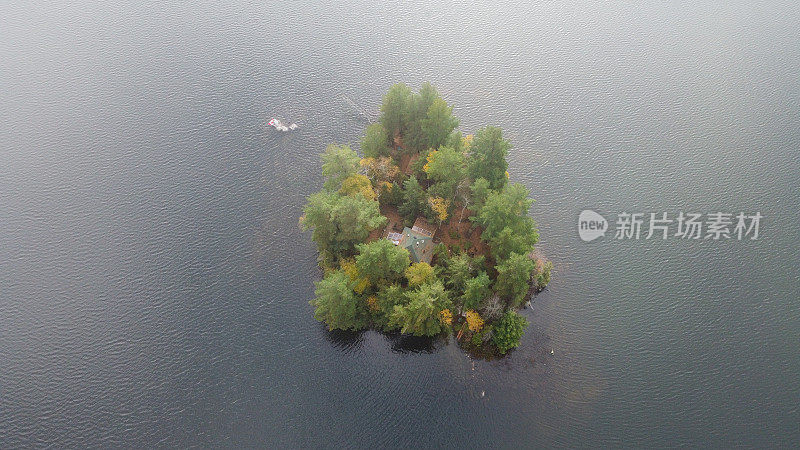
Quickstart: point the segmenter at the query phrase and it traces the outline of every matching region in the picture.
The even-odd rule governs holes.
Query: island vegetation
[[[524,306],[530,295],[548,285],[552,265],[533,251],[539,237],[535,223],[528,213],[532,204],[527,187],[509,182],[507,156],[512,147],[498,127],[488,126],[466,137],[457,129],[459,121],[433,86],[425,83],[416,94],[404,84],[393,85],[383,99],[380,120],[368,126],[360,143],[361,157],[347,145],[329,145],[321,157],[324,189],[310,196],[300,219],[301,228],[312,231],[324,277],[316,283],[315,298],[311,301],[316,319],[325,322],[329,329],[356,330],[371,328],[420,336],[454,334],[461,345],[478,352],[503,354],[518,346],[527,322],[516,310]]]

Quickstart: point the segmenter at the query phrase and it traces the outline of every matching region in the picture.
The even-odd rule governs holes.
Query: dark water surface
[[[0,12],[0,446],[334,446],[529,446],[797,445],[800,441],[800,38],[800,7],[792,2],[699,2],[678,5],[601,2],[466,5],[362,4],[131,2],[115,7],[94,4],[4,3]],[[554,282],[524,314],[531,322],[520,349],[501,361],[473,361],[452,343],[415,341],[377,333],[331,334],[311,316],[316,250],[296,223],[306,196],[321,187],[319,154],[329,142],[357,142],[365,124],[342,99],[343,93],[373,112],[387,88],[400,80],[414,86],[431,80],[454,107],[467,133],[491,123],[503,127],[515,146],[510,157],[511,178],[531,188],[544,251],[555,263]],[[579,241],[575,221],[585,207],[602,212],[759,211],[765,216],[758,241]],[[299,131],[282,135],[265,125],[271,115],[301,124]]]

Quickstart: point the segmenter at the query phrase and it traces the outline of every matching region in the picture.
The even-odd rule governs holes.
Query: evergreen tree
[[[513,311],[509,311],[493,326],[493,342],[501,354],[505,354],[511,349],[519,346],[520,340],[528,323],[524,317]]]
[[[343,180],[349,176],[354,174],[358,171],[360,158],[349,146],[345,145],[339,146],[331,143],[326,149],[321,158],[323,163],[322,168],[322,174],[328,178],[325,184],[325,188],[329,190],[338,190]]]
[[[502,138],[502,132],[500,128],[496,127],[485,127],[477,132],[470,146],[469,154],[470,158],[469,174],[472,179],[485,178],[489,183],[490,188],[495,190],[503,188],[507,181],[507,176],[508,165],[506,159],[507,154],[511,147],[510,142]]]
[[[356,263],[359,274],[367,277],[373,285],[377,285],[390,284],[399,280],[404,274],[409,265],[410,261],[408,250],[397,246],[387,239],[380,239],[366,244],[359,244],[357,247],[359,254],[356,258]]]
[[[521,305],[530,287],[529,283],[534,267],[534,263],[528,256],[523,254],[512,253],[507,259],[496,266],[498,274],[495,284],[495,291],[501,296],[511,301],[512,305],[517,306]]]
[[[329,274],[316,284],[315,294],[316,298],[310,302],[315,308],[315,319],[326,323],[329,329],[356,330],[366,327],[367,321],[367,314],[362,303],[349,286],[349,277],[340,270]]]
[[[406,293],[409,300],[406,305],[396,305],[390,317],[389,325],[400,328],[402,333],[412,334],[418,336],[432,336],[438,334],[444,329],[441,317],[441,310],[449,309],[452,305],[442,283],[437,281],[431,284],[425,284],[413,291]]]

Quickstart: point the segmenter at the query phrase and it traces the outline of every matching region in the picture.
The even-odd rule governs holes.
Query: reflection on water
[[[405,335],[394,332],[392,333],[384,333],[392,351],[398,353],[431,353],[449,342],[448,337],[436,337],[436,338]]]
[[[349,352],[359,350],[363,344],[363,336],[366,331],[357,331],[329,330],[322,325],[325,330],[325,336],[332,345],[335,348]]]

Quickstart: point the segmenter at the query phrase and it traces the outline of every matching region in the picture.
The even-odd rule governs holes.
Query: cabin
[[[404,227],[401,233],[392,232],[388,233],[387,238],[397,245],[408,250],[413,263],[424,262],[430,264],[433,254],[434,245],[433,238],[437,228],[431,226],[423,217],[418,217],[411,228]]]
[[[415,263],[424,262],[430,264],[433,255],[434,245],[432,236],[415,231],[411,228],[405,227],[397,244],[400,247],[408,250],[411,260]]]

